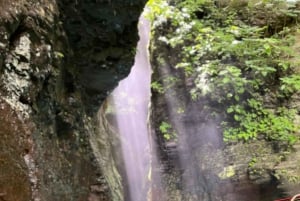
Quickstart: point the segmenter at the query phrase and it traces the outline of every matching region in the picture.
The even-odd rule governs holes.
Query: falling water
[[[119,133],[121,137],[123,158],[125,167],[128,195],[126,200],[135,201],[145,201],[151,199],[151,179],[153,175],[152,170],[155,155],[154,151],[151,147],[152,139],[149,132],[148,120],[148,108],[150,101],[150,82],[151,70],[148,55],[148,48],[150,28],[150,23],[141,16],[139,23],[139,32],[140,40],[138,44],[134,65],[129,76],[124,80],[120,82],[118,87],[113,91],[113,100],[116,112],[116,121]]]

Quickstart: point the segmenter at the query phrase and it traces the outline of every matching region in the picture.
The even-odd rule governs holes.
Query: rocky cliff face
[[[213,79],[213,75],[203,82],[195,80],[202,67],[212,59],[213,55],[210,50],[215,48],[213,41],[205,30],[212,28],[213,33],[217,32],[219,26],[226,26],[217,20],[211,19],[215,24],[205,27],[206,23],[212,18],[204,18],[207,7],[203,6],[193,13],[199,21],[203,19],[203,23],[194,30],[200,30],[195,37],[199,36],[203,41],[207,41],[207,47],[204,42],[194,42],[195,38],[187,39],[194,29],[183,31],[193,23],[185,23],[184,17],[174,20],[166,15],[165,18],[160,16],[154,23],[152,43],[150,48],[151,62],[154,72],[152,78],[152,126],[155,130],[160,148],[161,160],[164,167],[164,183],[167,196],[163,200],[205,200],[214,201],[221,200],[232,201],[241,200],[245,201],[256,200],[262,201],[275,199],[298,193],[299,189],[299,141],[288,149],[285,143],[269,140],[261,136],[253,140],[225,143],[223,141],[222,121],[224,121],[226,113],[226,105],[220,105],[210,97],[195,98],[191,97],[191,90],[196,84],[202,87]],[[286,103],[288,108],[294,108],[296,112],[294,125],[299,125],[299,91]],[[279,100],[271,101],[269,97],[276,97],[271,92],[263,94],[267,105],[271,108],[279,107]],[[282,26],[280,17],[272,18],[267,34]],[[266,17],[255,15],[245,18],[254,24],[265,23]],[[295,58],[299,58],[299,50],[298,46],[299,40],[298,33],[294,31],[295,39],[291,48],[296,54]],[[220,64],[224,70],[227,64],[237,65],[234,56]],[[226,93],[213,93],[209,96],[226,97]],[[195,9],[188,6],[178,11]],[[218,59],[222,60],[222,51],[219,51]],[[237,4],[249,1],[230,1]],[[181,62],[188,65],[181,67],[177,64]],[[215,80],[222,76],[217,71]],[[299,130],[293,134],[299,139]],[[295,68],[296,75],[299,69],[299,63]],[[245,5],[238,5],[240,11]],[[190,1],[175,1],[184,2],[189,5]],[[215,40],[227,40],[221,37]],[[290,28],[297,27],[291,23]],[[169,14],[176,11],[170,9]],[[189,53],[192,57],[184,57]],[[234,85],[234,81],[228,81]],[[200,56],[196,57],[198,51]],[[179,6],[173,3],[174,7]],[[202,31],[204,36],[201,38]],[[209,53],[205,54],[206,49]]]
[[[221,200],[234,201],[238,200],[249,201],[254,200],[265,201],[296,194],[299,190],[299,145],[299,141],[288,149],[283,145],[260,138],[246,143],[242,142],[227,144],[223,142],[222,130],[220,126],[223,116],[222,110],[217,114],[207,100],[194,101],[188,98],[192,80],[186,78],[182,70],[173,68],[176,66],[177,51],[156,40],[161,33],[154,37],[151,51],[152,59],[152,66],[154,71],[153,80],[162,82],[164,87],[163,93],[157,92],[157,88],[153,89],[152,100],[152,113],[151,122],[159,145],[163,174],[166,196],[163,200],[192,200],[205,200],[214,201]],[[291,103],[290,107],[296,107],[299,112],[299,99],[297,95]],[[170,83],[169,77],[178,78],[176,82]],[[296,115],[295,124],[299,125],[299,115]],[[166,131],[165,133],[162,122],[167,122]]]
[[[114,164],[114,160],[110,151],[111,147],[108,139],[99,126],[97,113],[103,100],[117,84],[119,80],[127,76],[133,61],[137,39],[137,22],[146,0],[121,1],[117,0],[74,0],[52,1],[45,0],[33,1],[7,1],[1,0],[0,29],[0,106],[1,113],[0,134],[2,139],[0,143],[0,199],[8,201],[17,201],[39,200],[43,201],[80,200],[122,200],[122,189],[119,176]]]

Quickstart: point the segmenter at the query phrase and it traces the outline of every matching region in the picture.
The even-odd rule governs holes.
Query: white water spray
[[[119,134],[121,138],[122,150],[125,168],[128,193],[127,200],[134,201],[141,201],[152,200],[151,195],[151,185],[153,174],[152,169],[154,165],[155,157],[154,151],[151,146],[152,142],[152,139],[149,132],[148,119],[148,113],[150,101],[150,95],[151,69],[148,54],[148,46],[150,34],[150,23],[141,16],[139,24],[139,30],[140,40],[138,44],[137,51],[135,59],[135,63],[129,75],[125,80],[121,81],[118,87],[114,91],[112,96],[116,112],[115,116]]]

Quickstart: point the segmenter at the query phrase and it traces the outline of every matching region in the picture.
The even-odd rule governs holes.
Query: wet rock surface
[[[24,158],[30,151],[30,142],[29,138],[30,134],[30,125],[28,125],[28,122],[22,122],[18,117],[14,110],[5,102],[0,98],[0,110],[1,114],[0,119],[0,128],[1,126],[0,135],[1,139],[0,144],[0,187],[0,199],[5,200],[18,200],[23,201],[30,200],[31,194],[30,182],[28,179],[28,170],[24,160]]]
[[[119,184],[120,180],[110,153],[110,143],[108,138],[104,137],[99,139],[101,143],[92,147],[93,136],[101,136],[103,131],[99,127],[97,119],[97,113],[102,102],[108,94],[117,84],[119,80],[127,76],[132,65],[134,55],[133,51],[137,42],[137,21],[145,3],[145,0],[125,1],[111,0],[88,1],[78,0],[50,1],[46,0],[32,1],[1,1],[0,28],[0,61],[1,129],[0,176],[0,199],[8,201],[34,200],[38,201],[85,200],[95,201],[114,200],[122,200],[122,189]],[[101,162],[96,158],[102,156]]]

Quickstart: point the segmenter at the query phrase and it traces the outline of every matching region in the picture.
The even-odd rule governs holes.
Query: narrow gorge
[[[0,137],[0,200],[7,201],[239,201],[287,201],[300,192],[300,44],[300,2],[296,0],[151,0],[74,0],[51,1],[47,0],[0,0]]]

